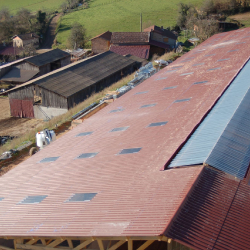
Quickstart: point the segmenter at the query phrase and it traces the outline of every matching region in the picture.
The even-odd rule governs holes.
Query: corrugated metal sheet
[[[204,168],[193,190],[189,195],[187,200],[180,209],[176,217],[171,226],[167,229],[166,234],[169,237],[180,242],[185,245],[189,246],[194,249],[207,250],[213,249],[234,250],[244,250],[249,249],[250,241],[249,233],[250,235],[250,186],[243,181],[237,181],[228,177],[228,175],[221,173],[216,170],[208,168]]]
[[[171,163],[169,167],[173,167],[190,165],[199,164],[203,163],[207,158],[221,136],[227,125],[232,118],[235,112],[239,106],[248,90],[250,86],[249,78],[250,66],[249,60],[241,71],[233,81],[229,87],[213,108],[208,115],[196,130],[177,155]],[[199,85],[210,85],[214,82],[205,81]],[[218,158],[222,158],[221,152],[220,152]],[[223,167],[226,167],[225,162],[223,162]],[[219,152],[217,149],[219,148],[216,148],[215,152]],[[215,167],[215,165],[211,164],[210,165]],[[197,85],[197,82],[193,83]],[[215,156],[214,160],[217,158]]]
[[[210,165],[216,168],[232,175],[241,179],[245,177],[249,166],[250,160],[250,91],[249,89],[242,101],[220,137],[218,141],[215,145],[212,151],[209,155],[205,162]],[[249,82],[249,76],[248,79]]]
[[[66,52],[59,49],[56,49],[34,56],[30,58],[24,60],[35,65],[39,67],[58,60],[62,59],[66,57],[70,57],[70,54]]]
[[[34,118],[33,102],[29,100],[28,100],[11,99],[10,98],[11,116],[15,117],[28,118]]]
[[[171,222],[177,211],[187,196],[201,171],[202,167],[193,167],[160,171],[188,137],[221,95],[230,82],[249,58],[250,48],[247,43],[239,46],[234,43],[229,43],[219,50],[214,58],[203,56],[207,53],[212,54],[213,49],[222,44],[231,34],[238,34],[236,41],[242,41],[250,29],[246,29],[241,33],[229,32],[223,36],[217,35],[211,38],[164,69],[154,75],[110,104],[66,134],[34,155],[6,174],[1,177],[0,188],[0,197],[5,197],[0,203],[0,237],[13,235],[56,236],[149,236],[162,234]],[[84,203],[64,202],[75,193],[98,193],[93,200]],[[16,203],[27,196],[48,195],[40,204],[16,206]],[[225,54],[234,48],[239,48],[237,52],[232,52],[231,60],[225,61],[219,70],[207,72],[208,68],[217,67],[221,62],[216,62],[221,58],[225,58]],[[121,149],[142,148],[138,153],[118,155]],[[94,158],[77,159],[78,155],[89,152],[99,152]],[[43,163],[37,163],[46,157],[59,157],[55,162]],[[150,123],[169,121],[165,126],[147,127]],[[130,127],[126,130],[109,133],[113,128]],[[152,103],[158,103],[154,107],[141,109],[140,107]],[[207,44],[205,52],[195,54],[195,52]],[[175,100],[191,98],[190,101],[175,103]],[[81,137],[77,134],[93,131],[90,135]],[[211,84],[194,84],[192,83],[207,80]],[[186,58],[195,57],[185,64],[180,62]],[[195,72],[191,75],[181,76],[181,73]],[[203,65],[193,67],[192,65],[203,61]],[[171,86],[178,86],[169,90],[162,90]],[[134,94],[147,91],[147,93],[139,95]],[[113,110],[123,110],[120,112],[109,112]]]
[[[129,54],[138,57],[142,59],[147,59],[149,58],[150,46],[151,45],[137,45],[125,46],[111,45],[110,50],[111,51],[120,55],[127,55]]]

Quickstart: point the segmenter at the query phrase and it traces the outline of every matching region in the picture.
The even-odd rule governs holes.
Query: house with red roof
[[[250,64],[250,28],[246,28],[214,35],[110,104],[58,139],[2,176],[0,184],[0,248],[6,250],[79,250],[83,249],[112,250],[242,250],[250,249],[250,170],[250,84],[249,80]]]

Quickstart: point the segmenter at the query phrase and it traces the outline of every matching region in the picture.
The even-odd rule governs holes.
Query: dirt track
[[[9,102],[8,98],[0,98],[0,136],[8,135],[11,136],[20,136],[26,133],[31,129],[36,127],[41,124],[42,121],[37,119],[17,118],[11,117],[10,115]]]
[[[55,38],[56,32],[57,23],[60,17],[60,14],[57,14],[57,15],[53,17],[46,32],[45,39],[45,40],[42,46],[41,45],[41,49],[51,49]]]

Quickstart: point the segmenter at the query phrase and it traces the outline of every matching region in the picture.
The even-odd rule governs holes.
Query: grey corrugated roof
[[[49,51],[30,58],[25,60],[26,61],[35,65],[39,67],[47,64],[58,60],[63,58],[67,56],[70,56],[70,54],[66,52],[59,49],[55,49],[50,51]]]
[[[112,52],[108,51],[86,60],[79,61],[78,63],[71,66],[67,66],[65,69],[50,75],[39,80],[33,83],[40,85],[40,86],[56,93],[65,97],[68,97],[80,91],[93,84],[98,82],[107,77],[123,69],[128,66],[133,64],[135,61]]]
[[[21,69],[14,67],[8,72],[8,73],[3,76],[0,80],[4,81],[15,82],[21,82],[21,83],[25,82],[29,80],[37,74],[38,74],[39,70],[27,70]]]
[[[243,137],[239,137],[241,132],[240,128],[244,130],[249,122],[249,128],[250,126],[250,122],[244,118],[243,114],[247,117],[247,112],[245,103],[245,99],[250,97],[245,96],[250,86],[249,80],[250,62],[248,62],[237,76],[212,110],[197,129],[171,163],[169,167],[174,167],[186,165],[200,164],[204,162],[216,168],[238,177],[243,178],[249,164],[250,158],[247,145],[245,145],[245,139],[247,142],[249,134],[246,130]],[[230,158],[233,154],[234,151],[234,163],[231,158]],[[243,138],[247,137],[243,140],[238,139]]]

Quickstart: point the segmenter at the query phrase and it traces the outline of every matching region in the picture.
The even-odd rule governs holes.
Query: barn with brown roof
[[[14,249],[43,250],[79,250],[83,249],[114,250],[164,250],[212,249],[237,250],[247,250],[250,244],[250,192],[249,183],[250,141],[250,86],[249,79],[250,65],[249,28],[215,35],[143,82],[63,136],[1,177],[0,188],[0,238],[14,241]],[[12,250],[4,246],[0,247],[6,250]]]
[[[91,39],[91,44],[92,52],[95,54],[103,53],[104,52],[109,51],[111,38],[112,34],[111,32],[107,31]]]
[[[86,98],[92,94],[100,91],[121,79],[122,77],[135,71],[142,62],[138,62],[134,60],[117,54],[109,51],[90,58],[81,60],[44,75],[12,89],[7,92],[9,97],[11,115],[15,117],[21,117],[47,119],[64,113],[86,99]]]

